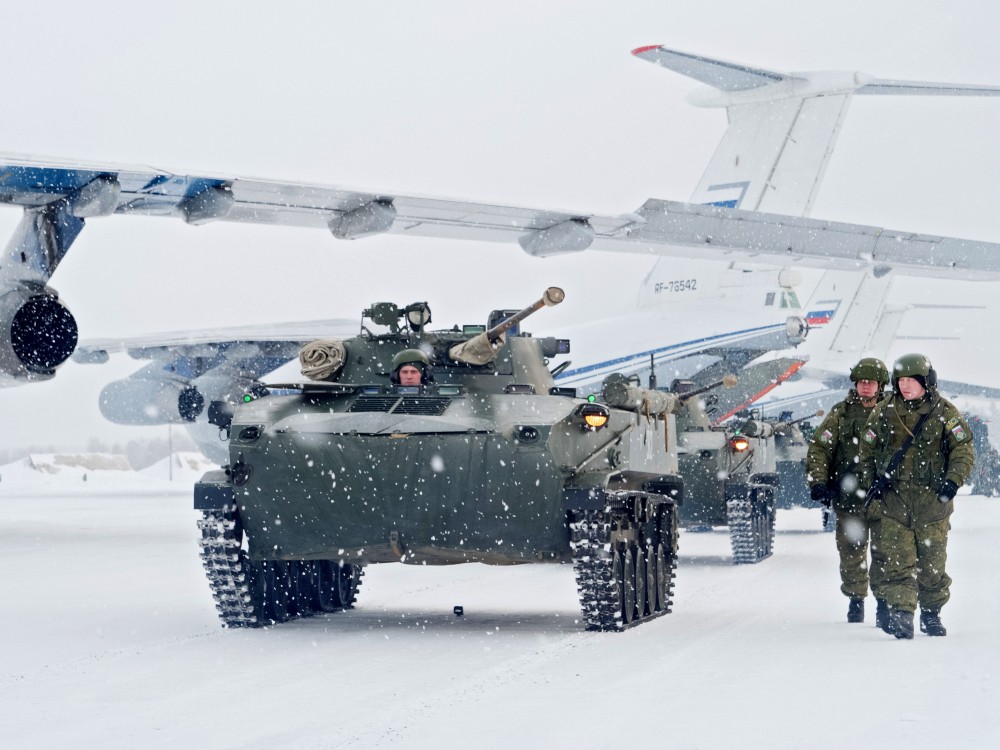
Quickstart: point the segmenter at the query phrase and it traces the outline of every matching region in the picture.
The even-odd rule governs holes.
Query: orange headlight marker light
[[[741,453],[746,451],[750,448],[750,443],[749,439],[743,436],[734,436],[729,442],[731,447],[734,452]]]
[[[597,403],[588,403],[582,405],[578,408],[577,413],[582,419],[584,429],[591,431],[596,431],[601,429],[607,425],[610,417],[610,411],[607,406]]]

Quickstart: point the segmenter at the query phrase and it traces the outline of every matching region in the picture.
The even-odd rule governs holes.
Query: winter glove
[[[938,489],[938,500],[943,503],[951,501],[955,496],[958,489],[958,485],[952,481],[945,479]]]
[[[832,498],[828,489],[824,484],[816,484],[811,486],[810,491],[810,495],[812,500],[819,503],[828,508],[831,507]]]

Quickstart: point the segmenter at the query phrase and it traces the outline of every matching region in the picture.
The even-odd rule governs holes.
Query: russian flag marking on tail
[[[749,186],[749,181],[710,185],[707,190],[713,200],[704,203],[704,205],[709,205],[730,208],[738,208],[742,202]]]
[[[837,310],[837,305],[822,305],[806,313],[806,321],[809,326],[814,327],[822,326],[828,324],[834,316]]]

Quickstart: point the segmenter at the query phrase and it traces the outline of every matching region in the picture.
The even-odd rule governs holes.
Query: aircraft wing
[[[73,355],[75,361],[86,364],[107,362],[111,353],[126,352],[133,358],[149,362],[136,372],[122,379],[110,382],[101,392],[99,404],[103,417],[116,424],[135,425],[179,424],[184,426],[206,456],[221,464],[227,461],[226,445],[219,438],[219,421],[213,418],[213,408],[229,408],[263,377],[297,359],[300,349],[305,343],[323,338],[344,338],[358,334],[357,320],[334,319],[304,322],[246,327],[223,327],[192,332],[184,331],[120,339],[89,340],[82,342]]]
[[[804,360],[792,358],[779,358],[765,362],[751,364],[739,371],[737,384],[732,388],[716,388],[711,391],[714,402],[710,414],[713,424],[719,424],[742,410],[750,408],[755,402],[793,376],[805,364]]]
[[[127,338],[89,339],[81,341],[71,358],[79,364],[104,363],[110,353],[127,352],[133,359],[148,359],[173,357],[214,357],[221,346],[250,345],[290,352],[288,358],[294,357],[303,344],[320,338],[352,336],[358,334],[358,321],[346,319],[329,319],[312,321],[203,329],[192,331],[167,332]]]
[[[54,230],[45,234],[45,241],[53,244],[38,270],[43,284],[88,218],[113,214],[174,217],[195,225],[220,220],[319,228],[339,239],[352,239],[384,232],[451,239],[516,242],[530,255],[546,256],[588,249],[803,265],[849,269],[879,269],[981,279],[987,274],[1000,276],[1000,244],[903,232],[874,227],[650,198],[634,212],[615,216],[484,204],[458,200],[352,190],[340,187],[228,177],[186,176],[149,168],[103,165],[59,164],[0,156],[0,202],[24,207],[37,235],[42,235],[44,215],[32,212],[49,212]]]

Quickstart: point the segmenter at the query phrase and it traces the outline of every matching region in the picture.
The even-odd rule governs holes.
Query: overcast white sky
[[[633,58],[630,49],[655,43],[779,70],[861,70],[880,77],[1000,84],[999,8],[983,2],[843,2],[823,6],[790,2],[506,2],[502,4],[384,1],[377,3],[174,2],[169,4],[63,0],[42,5],[19,3],[5,10],[0,151],[85,161],[151,165],[179,172],[265,177],[525,205],[609,213],[635,210],[648,196],[686,200],[725,127],[724,113],[686,104],[693,82]],[[440,324],[481,319],[490,308],[530,302],[548,284],[563,284],[570,296],[553,323],[584,315],[599,293],[627,301],[650,261],[593,254],[587,258],[531,260],[514,247],[390,237],[338,244],[322,232],[229,225],[190,227],[177,222],[129,217],[92,220],[51,281],[76,316],[85,339],[211,326],[355,315],[374,300],[430,300]],[[813,216],[1000,242],[1000,213],[995,208],[1000,159],[995,143],[1000,100],[860,97],[854,100]],[[81,443],[90,433],[123,441],[148,431],[107,426],[95,407],[100,385],[138,365],[125,359],[102,368],[65,365],[53,383],[0,391],[1,447],[24,443]],[[0,241],[6,242],[19,218],[19,210],[0,210]],[[904,287],[914,297],[942,293],[921,281]],[[993,296],[994,285],[949,294]],[[467,291],[471,279],[489,293]]]

